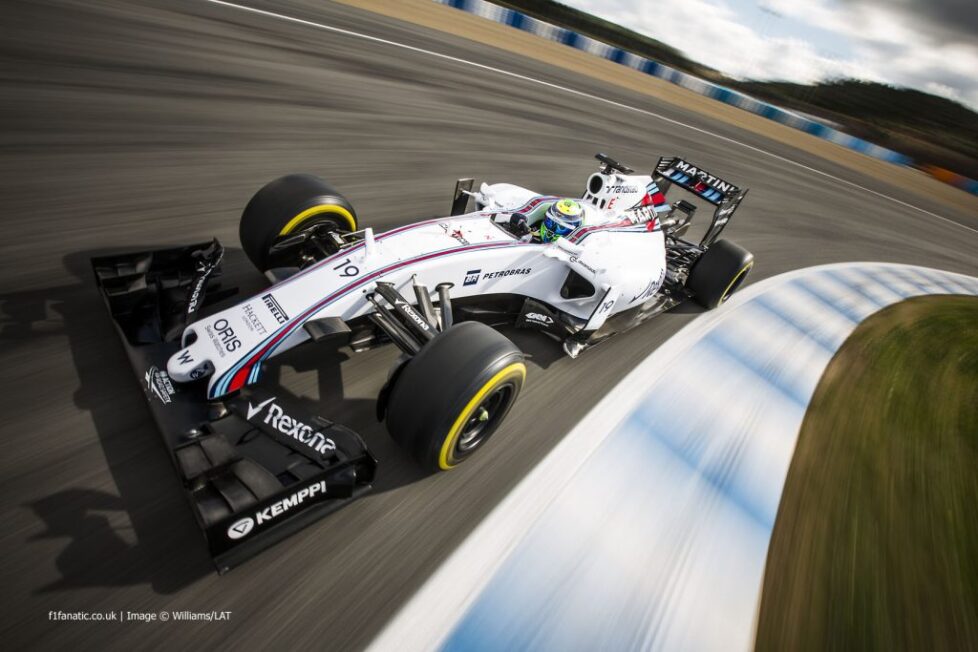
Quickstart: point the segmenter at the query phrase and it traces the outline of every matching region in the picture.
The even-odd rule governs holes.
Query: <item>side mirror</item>
[[[450,215],[453,216],[464,214],[468,203],[469,193],[471,192],[474,182],[474,178],[462,178],[457,180],[453,197]]]

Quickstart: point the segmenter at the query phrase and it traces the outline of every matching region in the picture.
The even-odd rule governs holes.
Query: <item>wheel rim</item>
[[[343,206],[332,204],[319,204],[300,213],[292,218],[280,231],[279,236],[285,236],[309,227],[308,222],[326,217],[342,220],[348,228],[349,232],[356,229],[356,220],[352,213]],[[306,226],[299,227],[305,224]]]
[[[279,259],[281,252],[276,250],[279,245],[300,233],[311,229],[318,226],[325,227],[326,232],[331,232],[346,233],[351,232],[344,225],[340,223],[333,217],[329,215],[315,216],[307,220],[298,228],[291,231],[289,235],[280,235],[276,237],[267,252],[267,260],[274,260],[283,264],[294,264],[301,267],[303,265],[298,261],[289,261],[286,263]]]
[[[526,376],[526,367],[521,359],[506,366],[494,375],[472,396],[448,431],[439,452],[438,467],[442,470],[449,470],[467,457],[487,441],[508,413],[518,395]],[[460,444],[464,434],[465,444]]]
[[[487,440],[495,429],[505,412],[510,402],[514,388],[512,384],[508,383],[499,387],[484,398],[472,413],[472,415],[465,424],[456,442],[454,457],[457,459],[470,453]]]
[[[740,270],[728,286],[721,298],[720,303],[724,303],[740,286],[753,266],[753,261]]]

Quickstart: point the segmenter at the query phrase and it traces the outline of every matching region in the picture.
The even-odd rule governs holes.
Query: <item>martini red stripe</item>
[[[445,255],[478,249],[530,244],[515,242],[493,242],[435,252],[424,256],[400,262],[394,265],[378,270],[332,294],[297,317],[291,327],[283,329],[269,340],[267,344],[251,357],[245,365],[235,372],[229,385],[227,392],[232,392],[245,386],[252,369],[275,345],[294,332],[311,316],[337,298],[365,284],[378,277],[411,264],[422,262]]]

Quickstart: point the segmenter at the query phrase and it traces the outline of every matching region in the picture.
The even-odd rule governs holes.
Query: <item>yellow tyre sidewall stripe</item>
[[[737,283],[737,281],[745,276],[753,266],[753,261],[752,261],[746,265],[735,275],[726,288],[721,298],[720,303],[724,303],[729,297],[731,292],[731,288]]]
[[[497,373],[482,386],[467,403],[452,426],[442,445],[439,457],[439,468],[443,470],[449,470],[457,464],[452,462],[450,456],[457,440],[471,415],[487,395],[506,381],[518,376],[521,382],[525,381],[526,369],[524,362],[517,362],[507,366]]]
[[[356,231],[356,222],[351,212],[342,206],[331,204],[323,204],[314,206],[300,213],[291,219],[280,231],[279,236],[284,236],[293,232],[298,226],[312,217],[327,214],[337,215],[343,218],[348,224],[350,231]]]

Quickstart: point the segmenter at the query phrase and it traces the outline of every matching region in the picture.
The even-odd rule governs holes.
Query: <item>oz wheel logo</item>
[[[228,528],[227,535],[230,539],[235,540],[240,539],[248,535],[253,530],[255,523],[251,517],[246,517],[235,522]]]

